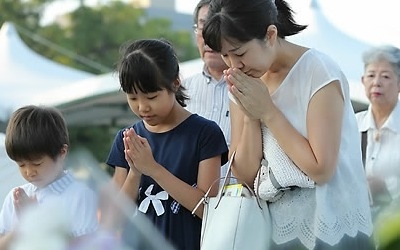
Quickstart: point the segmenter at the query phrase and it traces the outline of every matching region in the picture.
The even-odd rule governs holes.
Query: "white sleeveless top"
[[[327,56],[313,49],[308,49],[293,67],[278,89],[271,96],[273,101],[289,121],[301,134],[307,138],[306,114],[310,100],[316,92],[334,80],[340,80],[344,101],[344,109],[341,139],[337,168],[333,178],[327,183],[323,185],[316,185],[316,189],[301,188],[286,192],[281,199],[274,203],[270,203],[270,210],[273,223],[273,240],[278,244],[298,238],[309,249],[313,249],[317,238],[331,245],[337,244],[345,234],[354,237],[359,231],[368,235],[372,235],[372,226],[366,177],[362,166],[360,142],[360,136],[350,98],[348,82],[338,66]]]
[[[331,245],[338,243],[345,234],[354,237],[359,231],[369,236],[373,233],[366,179],[362,164],[360,141],[360,136],[350,98],[348,82],[338,65],[327,56],[313,49],[308,49],[293,67],[277,90],[270,95],[274,103],[281,111],[289,121],[304,137],[308,138],[307,132],[306,115],[310,100],[318,90],[335,80],[340,80],[344,101],[344,109],[341,139],[338,161],[335,174],[329,182],[323,185],[318,185],[314,188],[298,188],[291,191],[285,191],[282,197],[275,202],[269,204],[272,221],[272,238],[275,243],[281,244],[298,238],[308,249],[313,249],[317,238]],[[267,156],[271,159],[271,153]]]

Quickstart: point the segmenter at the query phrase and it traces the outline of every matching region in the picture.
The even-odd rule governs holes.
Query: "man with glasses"
[[[202,36],[202,31],[208,11],[211,0],[200,0],[195,9],[194,14],[194,23],[193,27],[196,38],[196,42],[200,56],[204,62],[204,66],[202,71],[183,80],[183,85],[187,89],[187,93],[190,98],[187,102],[187,108],[190,112],[199,114],[199,115],[216,122],[221,127],[229,148],[230,142],[230,125],[229,108],[228,87],[223,78],[223,71],[228,68],[228,67],[222,59],[221,54],[215,52],[206,45]],[[224,176],[226,172],[226,166],[221,168],[221,176]]]

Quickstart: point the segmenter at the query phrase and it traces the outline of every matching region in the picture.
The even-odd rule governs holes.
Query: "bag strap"
[[[209,197],[209,194],[213,186],[222,179],[224,179],[223,184],[222,186],[221,184],[221,188],[218,193],[218,194],[222,193],[223,189],[227,182],[228,178],[231,172],[231,166],[236,152],[235,150],[232,154],[228,164],[227,171],[224,177],[221,177],[213,181],[206,193],[204,195],[196,205],[192,212],[192,216],[201,204],[206,202],[207,197]],[[233,178],[231,177],[229,177],[229,178]]]
[[[362,159],[364,170],[365,168],[366,156],[367,138],[367,131],[362,131],[361,134],[361,143]],[[370,186],[368,184],[368,191],[370,206],[373,206],[374,204],[372,195]]]
[[[269,177],[272,184],[277,190],[281,190],[282,188],[282,187],[276,179],[275,176],[272,171],[269,167],[268,165],[268,161],[267,160],[263,158],[261,162],[261,164],[260,169],[262,165],[263,166],[267,168],[268,170]],[[259,169],[258,174],[258,178],[260,181],[260,173],[261,171]],[[259,190],[259,188],[256,189]]]
[[[223,185],[221,185],[219,192],[221,192],[226,184],[227,184],[229,179],[234,178],[232,177],[231,176],[231,167],[233,163],[234,157],[236,153],[236,151],[234,151],[231,156],[229,160],[228,167],[227,165],[227,170],[224,177],[219,178],[216,180],[215,180],[213,184],[215,184],[215,182],[224,178]],[[207,197],[209,192],[210,192],[211,188],[213,185],[211,185],[207,193],[206,192]]]
[[[218,207],[223,195],[223,191],[228,180],[230,179],[234,179],[239,180],[238,178],[234,177],[231,176],[231,169],[234,158],[236,151],[234,151],[231,156],[228,165],[227,171],[224,177],[221,177],[217,179],[212,183],[207,191],[200,201],[197,204],[194,209],[193,208],[192,215],[193,215],[200,205],[207,202],[207,198],[209,198],[209,194],[213,186],[222,179],[224,179],[223,184],[220,188],[216,197],[217,199],[218,197],[218,201],[216,204],[215,208]],[[247,188],[251,194],[252,196],[256,197],[257,202],[259,207],[262,208],[261,203],[258,196],[254,193],[253,189],[245,182],[242,182],[242,186],[244,184]]]
[[[367,131],[362,131],[361,134],[361,146],[362,156],[362,160],[364,168],[365,168],[366,154],[367,138]]]

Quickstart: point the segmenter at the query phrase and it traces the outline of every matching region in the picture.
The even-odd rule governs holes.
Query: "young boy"
[[[69,236],[76,240],[93,233],[98,229],[98,223],[96,215],[97,207],[97,198],[95,192],[85,185],[75,180],[72,174],[64,169],[64,161],[68,153],[69,139],[67,127],[62,115],[57,109],[48,107],[31,105],[20,108],[13,113],[7,127],[5,145],[8,156],[18,164],[21,175],[28,183],[22,186],[14,188],[5,198],[0,214],[0,249],[7,249],[18,232],[18,224],[25,209],[34,206],[41,208],[51,207],[55,202],[65,211],[64,215],[68,223]],[[38,227],[42,226],[41,221],[47,218],[38,218]]]

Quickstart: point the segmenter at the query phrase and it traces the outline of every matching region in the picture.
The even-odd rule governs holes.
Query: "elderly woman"
[[[400,193],[400,155],[399,151],[400,143],[400,105],[399,101],[400,83],[400,49],[392,46],[378,46],[370,49],[363,54],[364,69],[364,73],[361,79],[365,89],[365,93],[370,102],[368,110],[360,112],[356,114],[360,133],[364,133],[363,142],[365,146],[365,170],[368,178],[373,207],[373,211],[376,215],[390,204],[393,205],[395,200],[399,201]]]

